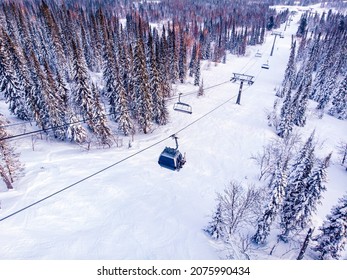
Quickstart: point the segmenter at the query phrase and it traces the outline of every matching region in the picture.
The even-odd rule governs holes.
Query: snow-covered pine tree
[[[293,98],[292,107],[294,111],[293,118],[293,123],[298,126],[301,127],[305,126],[306,122],[306,112],[308,104],[308,99],[311,86],[312,79],[311,76],[310,69],[307,67],[300,85],[296,93]]]
[[[165,35],[165,29],[163,26],[163,34],[159,43],[159,40],[156,41],[156,52],[157,64],[160,75],[159,76],[163,92],[163,97],[166,98],[171,96],[171,85],[169,75],[169,68],[167,60],[168,47]]]
[[[324,184],[327,180],[327,168],[328,168],[331,156],[331,152],[324,160],[318,163],[318,166],[314,167],[311,173],[307,179],[306,187],[305,192],[305,199],[302,206],[303,210],[302,209],[303,213],[301,221],[301,228],[305,228],[306,226],[310,225],[313,213],[316,213],[318,204],[321,204],[322,194],[326,190],[326,186]]]
[[[142,38],[139,38],[136,44],[134,58],[134,91],[136,100],[135,103],[135,115],[139,125],[140,130],[145,134],[148,133],[151,127],[151,122],[153,118],[153,104],[152,97],[150,91],[149,79],[148,74],[146,67],[146,60],[144,52],[144,46]]]
[[[73,67],[74,73],[72,90],[73,98],[73,102],[75,106],[76,112],[80,113],[83,118],[91,127],[93,123],[88,119],[93,116],[92,109],[93,111],[93,94],[92,89],[90,83],[90,78],[85,60],[82,52],[77,43],[73,41],[72,46],[74,59],[73,60]],[[92,130],[94,129],[90,127]]]
[[[288,179],[288,183],[281,213],[281,226],[283,231],[280,237],[284,242],[287,242],[289,233],[296,229],[300,229],[302,222],[305,218],[305,214],[303,210],[303,204],[306,198],[307,181],[310,175],[314,162],[314,151],[315,147],[314,142],[314,131],[308,139],[300,151],[293,164]]]
[[[327,215],[326,219],[323,224],[319,229],[321,233],[313,239],[318,243],[312,249],[318,253],[318,259],[324,260],[335,259],[339,259],[347,241],[347,195],[345,195],[341,198],[340,198],[337,205],[333,206],[329,215]]]
[[[191,57],[191,59],[189,65],[189,76],[192,77],[193,77],[193,74],[195,74],[195,65],[197,57],[197,48],[196,41],[193,46]]]
[[[9,111],[18,117],[23,120],[29,120],[30,116],[28,110],[25,100],[25,89],[19,79],[13,66],[13,62],[12,58],[14,54],[11,54],[9,49],[5,40],[6,37],[3,30],[0,30],[0,91],[5,98],[5,102],[9,104]]]
[[[134,133],[134,125],[131,119],[127,97],[126,92],[122,83],[118,75],[117,74],[116,79],[116,89],[117,94],[115,102],[115,120],[118,124],[118,129],[126,136],[130,134]]]
[[[219,202],[216,210],[212,217],[212,221],[209,222],[209,224],[204,230],[210,237],[216,240],[222,239],[223,240],[225,232],[225,226],[222,215],[222,207],[221,202]]]
[[[197,96],[199,97],[204,95],[204,83],[202,78],[201,83],[199,86],[199,88]]]
[[[179,71],[179,78],[181,83],[185,83],[184,82],[186,78],[186,59],[187,61],[186,54],[186,49],[187,49],[185,40],[184,35],[185,37],[183,30],[181,30],[180,33],[180,39],[179,58],[179,65],[178,63]]]
[[[286,94],[286,95],[281,108],[280,120],[277,127],[276,128],[276,132],[278,136],[282,138],[286,138],[291,134],[293,127],[293,110],[291,98],[291,90],[289,90]]]
[[[296,36],[299,37],[304,37],[305,33],[306,33],[307,25],[307,13],[306,13],[302,15],[300,21],[298,29],[296,33]]]
[[[153,114],[154,120],[157,124],[162,125],[166,124],[168,120],[168,112],[166,106],[166,102],[164,98],[164,85],[160,81],[160,74],[158,70],[157,61],[156,56],[154,52],[154,46],[152,42],[152,37],[150,33],[149,35],[148,43],[149,69],[150,89],[153,102]]]
[[[168,44],[169,50],[168,48],[169,62],[169,70],[171,82],[174,83],[178,80],[179,76],[178,59],[177,55],[178,55],[176,44],[177,46],[176,41],[175,28],[174,30],[175,23],[173,23],[173,30],[168,29]]]
[[[69,122],[67,130],[67,138],[71,141],[73,141],[79,144],[82,144],[86,142],[88,136],[86,131],[82,125],[80,123],[76,116],[73,112],[68,112],[69,118]]]
[[[333,116],[337,117],[339,119],[347,119],[347,73],[344,78],[339,85],[336,93],[333,97],[332,106],[329,110],[328,113]]]
[[[46,88],[43,92],[45,95],[46,105],[49,118],[50,127],[51,127],[53,131],[54,137],[60,140],[66,140],[66,128],[67,130],[66,121],[66,115],[67,107],[65,107],[65,103],[62,98],[56,84],[55,79],[51,70],[49,67],[47,62],[45,62],[44,67],[45,75],[46,79],[44,82]]]
[[[323,91],[323,87],[326,82],[327,77],[329,76],[328,74],[330,70],[329,63],[330,65],[330,59],[331,53],[329,52],[325,57],[318,70],[313,81],[311,91],[309,95],[309,98],[318,102],[321,97],[324,93]]]
[[[47,88],[45,85],[45,77],[38,60],[35,54],[32,52],[31,57],[33,67],[30,68],[31,76],[33,82],[33,86],[30,92],[27,96],[27,101],[30,106],[33,113],[34,120],[35,120],[38,126],[44,130],[48,128],[50,124],[49,121],[49,115],[47,110],[45,94],[44,92]]]
[[[19,153],[16,153],[14,147],[9,144],[4,138],[8,137],[10,135],[6,131],[4,126],[6,125],[6,121],[3,115],[0,113],[0,176],[6,185],[7,189],[13,189],[13,184],[16,179],[21,176],[24,166],[19,160]]]
[[[96,87],[92,82],[91,88],[93,101],[92,99],[92,105],[90,109],[87,114],[88,118],[87,122],[92,131],[93,131],[99,140],[101,145],[106,145],[110,147],[112,144],[112,133],[107,123],[107,119],[105,111],[101,103],[100,94]]]
[[[293,41],[291,45],[291,50],[289,58],[287,65],[287,67],[285,71],[284,78],[282,83],[282,87],[281,91],[278,91],[278,95],[276,94],[277,96],[282,98],[282,97],[286,96],[286,93],[292,89],[295,77],[296,70],[295,67],[295,55],[296,45],[296,41]]]
[[[252,238],[253,242],[260,244],[264,244],[266,241],[266,239],[270,232],[270,228],[278,213],[281,208],[283,200],[285,196],[285,191],[287,184],[286,165],[288,164],[283,164],[279,159],[276,164],[275,170],[272,176],[270,187],[272,190],[270,201],[266,207],[264,213],[258,221],[258,226],[257,231]]]
[[[195,71],[194,86],[199,86],[200,80],[200,58],[198,58],[195,64]]]

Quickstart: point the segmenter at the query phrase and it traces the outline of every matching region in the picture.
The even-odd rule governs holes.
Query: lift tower
[[[240,105],[242,89],[243,87],[243,83],[246,82],[247,82],[248,85],[252,85],[254,83],[253,78],[254,80],[254,76],[244,74],[234,73],[233,72],[233,76],[230,81],[233,82],[240,81],[240,85],[238,94],[236,104]]]

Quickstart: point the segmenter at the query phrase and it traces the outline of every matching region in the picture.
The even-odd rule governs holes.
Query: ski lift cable
[[[160,140],[155,143],[144,148],[139,151],[132,154],[110,165],[79,180],[61,189],[30,204],[4,217],[0,218],[0,222],[1,222],[34,206],[40,203],[69,189],[103,172],[139,154],[163,142],[169,138],[171,138],[171,135],[167,137]]]
[[[97,116],[99,117],[95,117],[87,119],[74,121],[75,122],[66,123],[62,125],[50,127],[44,128],[46,129],[41,129],[23,133],[21,134],[14,135],[10,135],[6,137],[0,139],[0,141],[7,140],[11,140],[20,137],[24,136],[25,137],[30,135],[48,131],[56,129],[61,128],[74,124],[76,124],[92,120],[94,120],[98,119],[102,116]],[[105,114],[105,116],[109,116],[113,114],[111,113],[107,114]]]

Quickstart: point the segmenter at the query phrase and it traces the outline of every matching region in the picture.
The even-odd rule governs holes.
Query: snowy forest
[[[264,115],[269,130],[273,132],[271,140],[250,158],[257,165],[258,179],[250,185],[228,177],[229,184],[212,199],[215,206],[208,222],[201,230],[208,240],[227,253],[223,257],[229,259],[265,257],[256,253],[260,251],[271,256],[278,250],[291,250],[293,246],[300,249],[294,259],[345,259],[345,244],[347,240],[347,192],[337,200],[329,213],[318,227],[315,217],[327,189],[328,171],[334,155],[338,160],[338,167],[344,171],[340,177],[346,186],[347,166],[347,132],[339,143],[323,156],[316,152],[321,144],[315,130],[309,131],[309,137],[300,136],[297,129],[305,128],[310,114],[314,112],[317,122],[329,116],[346,126],[347,114],[347,4],[343,1],[303,1],[265,0],[261,1],[221,0],[175,0],[149,1],[113,0],[103,1],[83,0],[0,1],[0,98],[9,111],[0,113],[0,174],[5,187],[0,189],[3,193],[16,191],[16,181],[25,180],[26,164],[21,161],[21,151],[12,140],[38,135],[52,146],[71,145],[98,151],[118,149],[120,138],[150,137],[153,132],[168,125],[173,117],[168,104],[177,98],[176,86],[191,84],[197,96],[204,96],[205,81],[202,76],[203,65],[226,65],[229,57],[241,58],[247,56],[252,48],[260,48],[273,31],[297,23],[296,32],[290,36],[290,49],[281,84],[275,86],[273,106]],[[315,4],[325,10],[321,13],[310,9],[293,12],[289,7],[295,5],[304,7]],[[29,131],[19,132],[14,127],[29,123]],[[287,5],[285,9],[275,9],[276,5]],[[0,196],[0,214],[3,209]],[[129,139],[129,149],[133,144]],[[31,137],[33,154],[34,143]]]

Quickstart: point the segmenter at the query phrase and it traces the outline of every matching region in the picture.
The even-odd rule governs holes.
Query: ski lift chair
[[[182,94],[183,93],[179,93],[179,97],[178,102],[174,104],[173,108],[175,111],[179,111],[180,112],[192,114],[192,108],[189,104],[181,102],[180,99],[180,98]]]
[[[181,153],[178,149],[178,140],[177,142],[178,137],[172,134],[172,138],[174,138],[176,143],[176,148],[166,147],[160,155],[158,162],[158,164],[162,167],[175,171],[175,170],[179,171],[185,163],[186,161],[185,157]]]
[[[265,69],[269,69],[269,65],[268,60],[267,62],[261,65],[261,68]]]
[[[258,50],[255,55],[255,57],[262,57],[262,55]]]

